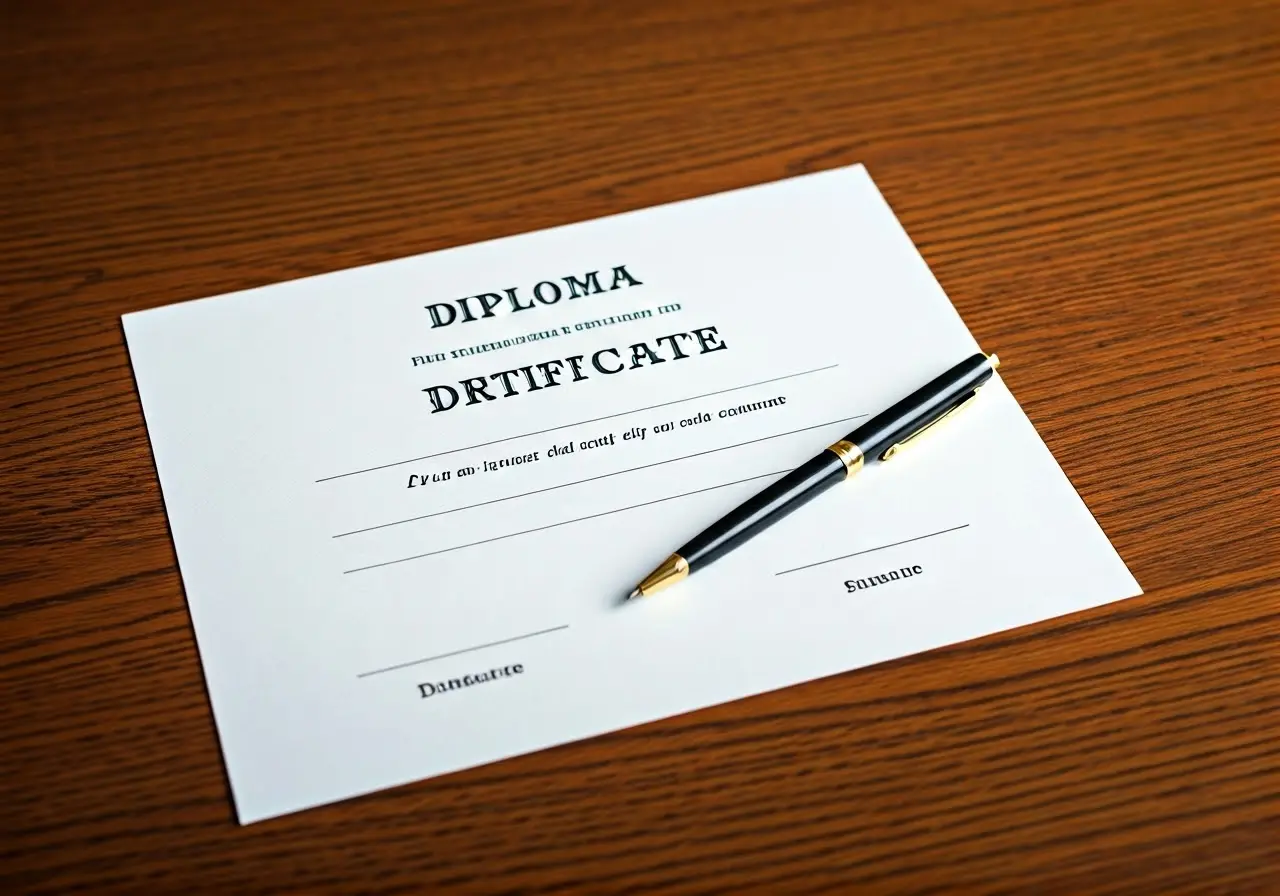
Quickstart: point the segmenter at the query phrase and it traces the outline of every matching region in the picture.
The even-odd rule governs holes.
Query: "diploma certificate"
[[[874,464],[678,587],[639,601],[623,602],[632,585],[687,538],[857,425],[979,348],[863,168],[852,167],[586,222],[126,315],[124,325],[238,814],[245,823],[540,749],[1057,616],[1140,593],[1136,583],[998,375],[967,410],[885,465]]]

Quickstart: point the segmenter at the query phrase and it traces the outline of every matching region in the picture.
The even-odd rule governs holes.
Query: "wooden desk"
[[[4,441],[0,486],[0,891],[63,891],[82,883],[109,889],[485,890],[860,887],[868,890],[1257,888],[1280,881],[1280,536],[1277,531],[1280,286],[1280,6],[1272,2],[674,2],[363,2],[73,3],[5,3],[0,14]],[[1119,605],[245,829],[236,826],[118,315],[134,310],[703,194],[857,161],[867,165],[981,343],[1004,357],[1006,379],[1148,593]]]

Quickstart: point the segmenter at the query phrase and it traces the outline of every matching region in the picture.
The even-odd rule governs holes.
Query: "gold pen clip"
[[[896,455],[902,448],[934,429],[944,421],[950,418],[973,402],[982,386],[981,385],[950,409],[915,432],[902,440],[888,447],[880,454],[879,459],[885,461]],[[992,372],[1000,367],[1000,358],[994,353],[988,356]]]
[[[883,451],[880,456],[880,461],[886,461],[898,453],[903,448],[937,427],[941,423],[952,417],[975,400],[979,390],[975,390],[953,407],[944,413],[901,441],[890,446]]]

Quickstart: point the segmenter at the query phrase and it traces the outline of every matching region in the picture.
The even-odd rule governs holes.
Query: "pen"
[[[667,558],[630,593],[628,600],[654,593],[681,580],[712,563],[839,482],[859,472],[868,457],[884,462],[892,458],[901,448],[972,401],[980,388],[988,382],[999,365],[998,356],[975,353],[863,424],[711,525]]]

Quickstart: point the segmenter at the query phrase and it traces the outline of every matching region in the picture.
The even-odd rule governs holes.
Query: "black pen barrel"
[[[691,572],[714,561],[862,468],[864,460],[890,458],[907,442],[919,436],[969,402],[990,378],[999,362],[995,355],[975,353],[862,425],[847,436],[733,510],[685,544],[645,578],[631,594],[630,598],[651,594],[687,576]]]
[[[847,477],[849,469],[833,446],[768,487],[726,515],[680,548],[676,554],[686,562],[690,571],[711,563]],[[976,353],[849,433],[843,443],[860,457],[877,458],[971,396],[992,377],[993,361],[982,353]]]
[[[920,430],[922,426],[947,410],[960,404],[991,378],[994,368],[989,358],[981,353],[976,353],[861,425],[844,438],[859,448],[868,460],[881,457],[887,449]]]
[[[691,570],[710,563],[737,547],[758,532],[807,503],[830,487],[844,480],[847,472],[844,462],[832,451],[826,450],[768,487],[723,517],[675,552],[686,560]]]

